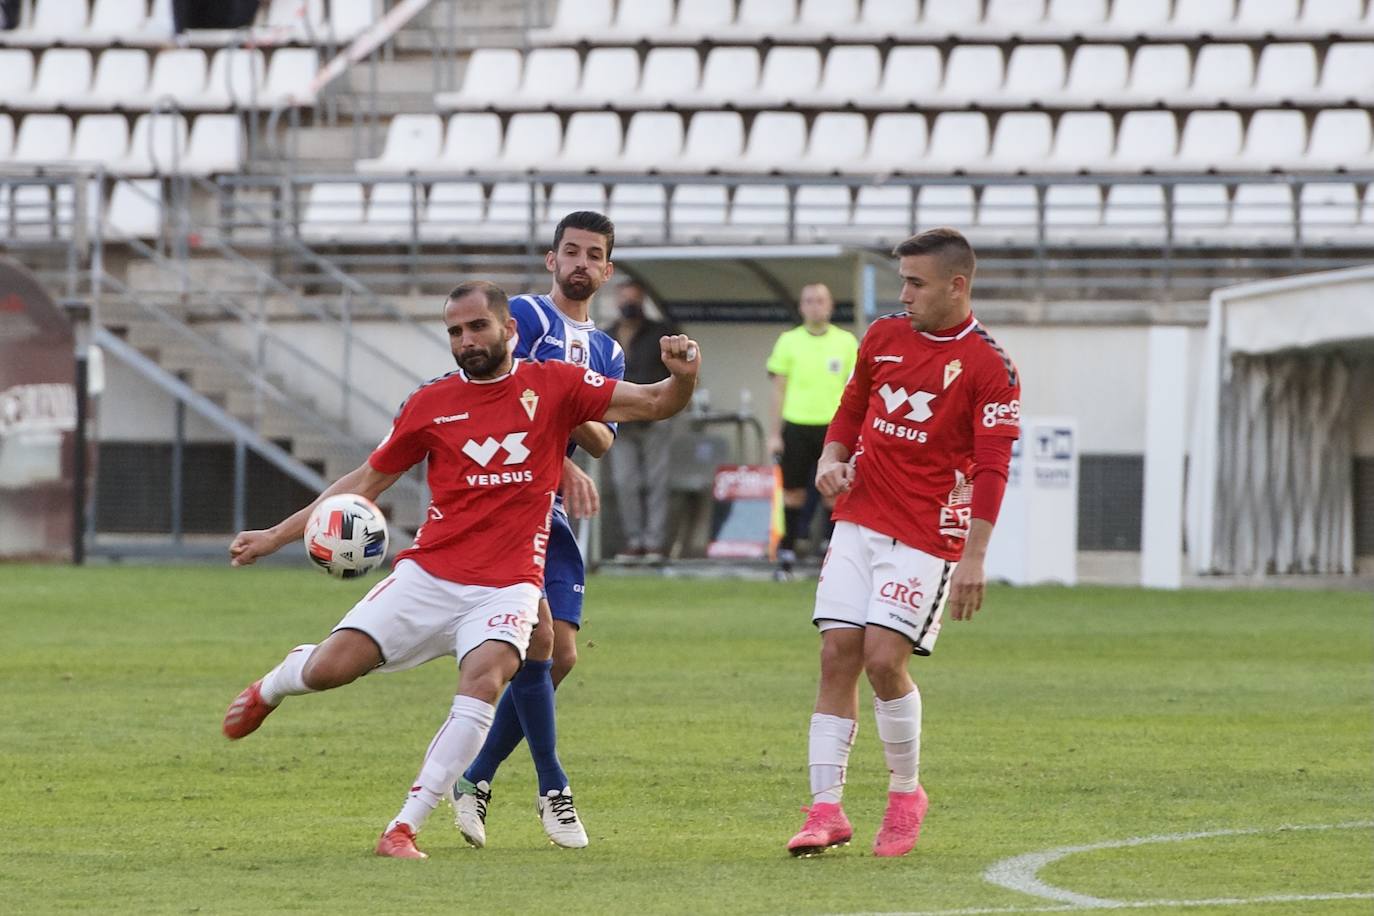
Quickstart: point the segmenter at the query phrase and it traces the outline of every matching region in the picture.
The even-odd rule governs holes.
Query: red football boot
[[[267,704],[261,697],[261,678],[247,687],[232,701],[227,710],[222,725],[223,734],[231,740],[241,739],[255,731],[263,721],[276,707]]]
[[[419,850],[415,844],[415,833],[409,825],[404,823],[398,823],[379,838],[375,851],[377,856],[406,859],[424,859],[428,858],[427,854]]]

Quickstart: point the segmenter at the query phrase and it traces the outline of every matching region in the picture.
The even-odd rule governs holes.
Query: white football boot
[[[454,788],[452,798],[455,824],[466,841],[473,847],[482,848],[485,844],[485,820],[491,795],[490,784],[486,781],[480,781],[474,785],[461,778]]]
[[[561,790],[551,790],[544,796],[537,798],[537,810],[546,834],[554,845],[565,848],[585,848],[589,843],[588,837],[575,809],[571,792],[569,787],[565,787]]]

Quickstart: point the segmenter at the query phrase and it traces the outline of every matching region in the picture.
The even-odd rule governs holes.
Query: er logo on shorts
[[[950,580],[955,564],[906,545],[891,537],[850,522],[840,521],[836,526],[818,585],[813,621],[821,631],[845,627],[879,626],[901,633],[912,642],[914,655],[930,655],[938,635]]]

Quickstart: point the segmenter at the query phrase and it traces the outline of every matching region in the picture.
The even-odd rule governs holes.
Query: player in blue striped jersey
[[[485,821],[492,781],[498,768],[524,737],[529,746],[539,779],[538,811],[546,833],[556,845],[572,848],[587,846],[587,836],[574,807],[569,782],[556,753],[554,689],[577,662],[576,634],[581,624],[585,571],[568,516],[587,517],[599,511],[599,497],[593,480],[570,459],[578,446],[599,459],[614,443],[614,426],[591,421],[575,429],[565,457],[561,492],[554,506],[547,554],[544,594],[526,662],[504,693],[483,748],[454,788],[455,821],[467,841],[478,848],[485,844]],[[614,271],[610,260],[615,227],[603,214],[579,210],[564,217],[555,230],[553,249],[546,254],[546,266],[554,278],[548,295],[526,294],[511,298],[510,309],[518,329],[517,357],[571,362],[616,379],[624,378],[624,355],[618,343],[591,323],[589,300]]]

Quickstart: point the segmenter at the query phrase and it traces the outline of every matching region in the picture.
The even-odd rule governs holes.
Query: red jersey
[[[975,436],[1019,438],[1020,400],[1019,374],[1013,362],[973,317],[941,337],[913,330],[905,313],[881,317],[870,326],[861,344],[858,361],[827,434],[827,442],[840,442],[852,452],[855,472],[851,489],[838,497],[833,516],[882,533],[942,559],[957,561],[961,556],[971,520]]]
[[[603,417],[617,381],[568,363],[516,361],[510,374],[491,380],[470,380],[459,370],[419,387],[401,407],[391,431],[368,459],[373,468],[385,474],[400,473],[428,457],[427,478],[432,497],[425,520],[412,545],[396,557],[412,559],[436,577],[467,585],[502,587],[524,582],[542,585],[551,511],[560,482],[565,447],[573,428],[588,420]]]

